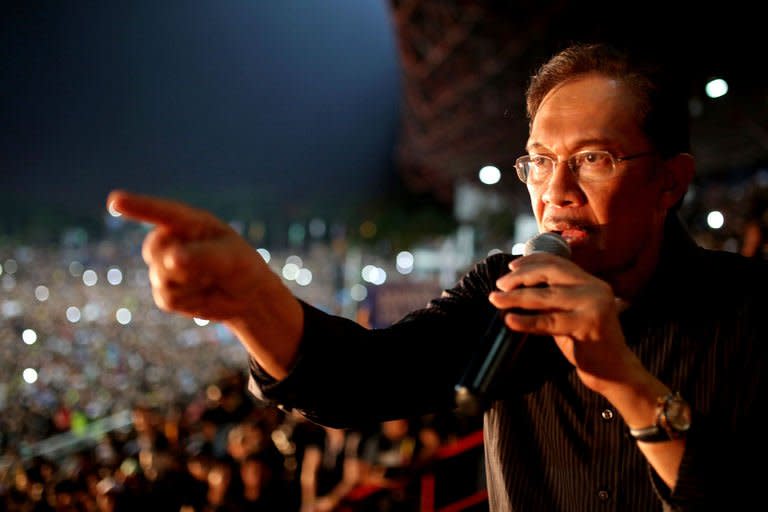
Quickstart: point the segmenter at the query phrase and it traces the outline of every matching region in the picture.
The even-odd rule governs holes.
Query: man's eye
[[[588,163],[595,163],[599,161],[600,159],[600,155],[596,153],[591,152],[587,152],[582,155],[583,160]]]
[[[607,155],[602,152],[585,152],[580,155],[581,161],[583,163],[594,165],[595,164],[604,164],[608,159]]]
[[[544,156],[536,155],[531,155],[530,160],[531,164],[535,166],[540,167],[546,166],[548,162],[548,158]]]

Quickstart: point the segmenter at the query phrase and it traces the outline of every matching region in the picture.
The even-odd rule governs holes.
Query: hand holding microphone
[[[496,383],[500,369],[504,367],[506,362],[514,361],[520,352],[529,334],[513,331],[506,327],[504,320],[506,311],[501,310],[497,314],[483,337],[479,346],[461,379],[455,387],[455,399],[459,412],[469,415],[479,414],[488,406],[489,394]],[[527,255],[539,252],[544,252],[570,259],[571,251],[565,239],[556,233],[546,232],[537,235],[526,242],[523,255]]]

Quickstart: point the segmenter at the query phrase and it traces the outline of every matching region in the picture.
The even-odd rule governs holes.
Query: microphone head
[[[537,252],[544,252],[560,256],[567,259],[571,258],[571,251],[570,247],[564,238],[559,234],[552,232],[543,232],[529,239],[525,244],[523,254],[528,255]]]

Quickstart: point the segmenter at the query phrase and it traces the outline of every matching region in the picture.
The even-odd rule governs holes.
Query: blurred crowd
[[[74,248],[41,249],[18,247],[1,259],[0,344],[0,427],[0,454],[12,449],[21,452],[40,440],[130,408],[138,402],[166,408],[192,398],[229,368],[240,368],[243,364],[243,349],[219,325],[198,325],[193,320],[164,314],[152,304],[146,273],[130,254],[122,257],[112,244],[103,243]]]
[[[123,511],[148,506],[155,510],[194,512],[238,510],[320,511],[327,510],[415,510],[419,492],[418,476],[429,469],[433,454],[481,428],[477,420],[451,414],[398,420],[347,431],[320,427],[295,414],[264,406],[247,393],[246,352],[227,330],[215,323],[163,313],[154,305],[138,248],[141,234],[91,243],[65,238],[58,248],[39,248],[17,245],[0,253],[0,352],[0,511]],[[317,246],[304,255],[303,268],[317,267],[312,286],[291,285],[301,297],[325,309],[342,311],[334,290],[339,285],[330,247]],[[474,451],[462,477],[467,494],[483,485],[481,449]],[[94,429],[101,421],[127,417],[103,429]],[[288,253],[273,257],[276,272],[287,257]]]
[[[145,507],[160,511],[199,512],[257,510],[305,512],[339,510],[357,511],[418,510],[419,476],[430,469],[439,448],[454,443],[479,425],[451,415],[394,420],[349,431],[317,426],[297,414],[261,406],[246,394],[245,374],[234,371],[213,384],[221,393],[189,402],[185,407],[162,408],[136,404],[131,410],[132,421],[130,427],[109,431],[93,445],[54,458],[40,455],[25,460],[17,456],[4,470],[0,492],[0,509],[10,511],[133,511]],[[461,475],[467,494],[483,481],[481,451],[472,454],[473,465]]]

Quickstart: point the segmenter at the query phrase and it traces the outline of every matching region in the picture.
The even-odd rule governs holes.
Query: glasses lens
[[[527,156],[523,156],[516,159],[515,166],[518,178],[524,183],[528,182],[527,181],[528,173],[528,167]]]
[[[597,181],[605,179],[612,175],[615,167],[613,157],[609,152],[603,151],[585,151],[573,155],[569,160],[570,167],[579,179],[587,181]]]
[[[541,155],[529,155],[527,158],[527,175],[528,181],[536,183],[547,179],[552,172],[554,165],[554,161],[549,157]]]

